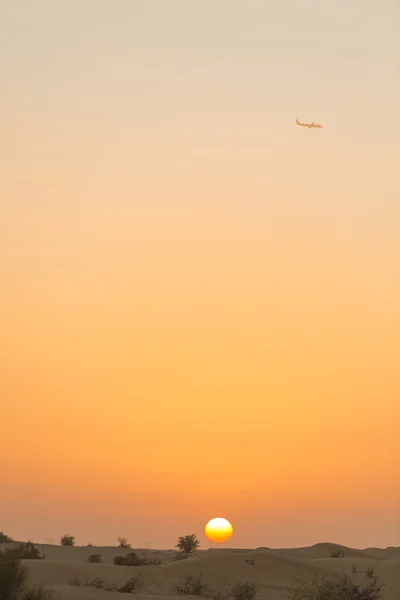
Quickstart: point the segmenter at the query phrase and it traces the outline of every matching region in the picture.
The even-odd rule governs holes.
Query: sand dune
[[[164,598],[176,597],[173,589],[175,583],[187,575],[202,576],[204,582],[214,586],[231,584],[239,580],[258,582],[260,589],[257,598],[261,600],[283,600],[288,586],[297,575],[304,580],[310,580],[314,574],[319,576],[330,575],[336,572],[350,574],[352,565],[356,564],[361,573],[368,567],[373,567],[381,582],[385,583],[384,594],[385,600],[398,600],[400,587],[400,548],[372,549],[359,550],[322,542],[311,547],[282,549],[258,548],[253,550],[213,549],[200,551],[184,561],[174,561],[174,551],[138,550],[134,552],[153,558],[157,557],[162,561],[160,565],[139,567],[114,566],[113,557],[131,551],[113,547],[67,547],[43,545],[43,550],[46,554],[45,560],[25,560],[30,569],[32,583],[42,582],[54,591],[58,600],[121,600],[121,594],[84,586],[71,586],[70,579],[75,576],[82,580],[99,577],[109,584],[121,585],[131,576],[140,572],[142,579],[141,589],[135,595],[136,600],[149,600],[149,596]],[[87,563],[88,556],[94,553],[102,554],[102,564]],[[344,552],[344,558],[330,558],[332,550]],[[354,576],[356,581],[364,582],[365,578],[361,574]],[[255,561],[251,565],[247,561]]]
[[[274,552],[279,552],[287,556],[292,556],[302,558],[308,558],[313,559],[329,557],[332,552],[343,552],[346,557],[357,558],[366,558],[366,557],[377,560],[384,560],[390,557],[395,558],[400,558],[400,548],[393,547],[385,549],[372,548],[362,549],[364,550],[350,548],[345,546],[326,542],[316,544],[310,547],[290,548],[286,548],[278,550],[274,550]]]

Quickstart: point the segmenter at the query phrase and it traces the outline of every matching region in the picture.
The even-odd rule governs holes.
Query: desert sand
[[[353,576],[356,582],[368,583],[363,572],[368,567],[373,567],[381,583],[385,584],[383,591],[385,600],[398,600],[400,596],[400,547],[357,549],[353,549],[329,543],[321,543],[310,547],[282,549],[259,548],[255,549],[219,549],[199,550],[185,560],[174,561],[175,550],[163,550],[123,549],[115,547],[66,547],[51,545],[40,545],[46,555],[45,560],[31,560],[23,561],[29,567],[33,584],[41,582],[54,591],[56,600],[121,600],[121,594],[91,587],[71,585],[70,580],[75,576],[82,580],[100,578],[108,584],[122,585],[130,576],[141,573],[142,585],[134,595],[139,600],[149,600],[149,596],[166,599],[177,598],[173,585],[187,575],[197,576],[201,574],[203,582],[214,586],[218,583],[223,586],[240,581],[256,582],[260,587],[256,599],[261,600],[282,600],[286,596],[287,588],[297,576],[308,582],[314,576],[334,575],[334,573],[351,574],[352,565],[356,565],[360,574]],[[133,551],[138,554],[160,559],[161,565],[132,567],[113,565],[113,557]],[[87,563],[88,556],[95,553],[101,554],[102,562],[98,564]],[[332,551],[344,552],[344,558],[330,558]]]

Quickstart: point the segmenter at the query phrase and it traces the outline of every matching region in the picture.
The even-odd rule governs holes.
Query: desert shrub
[[[342,558],[344,557],[344,553],[340,551],[332,551],[330,556],[332,557],[330,558]]]
[[[179,537],[176,547],[183,552],[187,554],[193,553],[201,545],[195,534],[188,535]]]
[[[61,542],[60,542],[62,546],[74,546],[75,544],[75,540],[74,536],[69,535],[65,535],[61,538]]]
[[[93,544],[92,543],[88,543],[87,546],[88,547],[93,547]]]
[[[158,558],[151,559],[145,556],[139,558],[140,562],[140,566],[157,566],[161,564],[161,559],[157,557]]]
[[[371,580],[374,576],[374,568],[372,567],[370,567],[366,569],[365,572],[366,577],[371,578]]]
[[[153,566],[160,565],[162,560],[158,557],[152,559],[145,555],[143,556],[136,556],[137,564],[136,566]]]
[[[129,543],[128,542],[126,538],[122,537],[118,537],[119,546],[120,548],[124,548],[126,549],[131,548],[131,544]]]
[[[29,577],[29,569],[24,565],[22,565],[19,559],[13,556],[7,555],[0,555],[0,600],[51,600],[53,593],[42,585],[28,587],[27,584]]]
[[[230,593],[231,597],[235,600],[253,600],[258,592],[259,588],[257,584],[249,582],[238,582],[231,587]]]
[[[353,564],[351,568],[351,570],[352,574],[356,574],[358,573],[356,564]]]
[[[101,561],[101,555],[99,554],[91,554],[90,556],[89,554],[88,561],[90,563],[100,563]]]
[[[124,556],[118,556],[114,557],[113,561],[115,565],[124,566],[148,566],[157,565],[161,564],[161,560],[158,558],[152,560],[145,556],[138,556],[135,552],[131,552]]]
[[[246,563],[250,565],[255,565],[255,561],[252,559],[246,559]]]
[[[126,566],[139,566],[140,564],[140,560],[139,556],[137,556],[135,552],[129,552],[123,559],[123,565]]]
[[[175,593],[179,595],[183,595],[187,594],[199,596],[209,594],[210,588],[206,584],[202,583],[202,573],[200,576],[196,578],[191,575],[186,576],[185,578],[179,581],[175,584],[174,589]]]
[[[179,552],[175,553],[173,560],[176,561],[186,559],[190,556],[189,555],[183,552]]]
[[[30,541],[29,541],[25,544],[20,544],[21,551],[23,552],[23,559],[43,559],[45,558],[45,554],[41,551]]]
[[[2,531],[0,531],[0,543],[12,542],[13,541],[12,538],[7,535]]]
[[[37,548],[30,540],[26,543],[20,543],[17,547],[11,548],[7,548],[5,551],[5,557],[12,558],[21,560],[34,559],[44,559],[46,555]]]
[[[231,597],[231,588],[228,586],[225,587],[220,585],[220,583],[216,583],[218,584],[214,587],[210,588],[209,595],[213,600],[229,600]]]
[[[340,576],[338,575],[334,578],[326,578],[318,579],[315,575],[311,582],[304,582],[300,581],[289,587],[288,600],[382,600],[382,595],[381,591],[382,585],[378,585],[376,576],[371,583],[363,588],[358,584],[356,584],[346,576]]]

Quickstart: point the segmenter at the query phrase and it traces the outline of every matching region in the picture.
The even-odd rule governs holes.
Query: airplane
[[[296,118],[296,124],[303,127],[312,128],[323,128],[323,125],[317,124],[313,121],[311,124],[303,123],[299,122]]]

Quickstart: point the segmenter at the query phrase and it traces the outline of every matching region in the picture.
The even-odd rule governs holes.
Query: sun
[[[232,526],[230,522],[224,518],[214,518],[209,521],[205,527],[205,533],[208,539],[216,543],[223,543],[230,539],[231,535],[232,537],[233,530]]]

